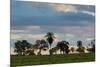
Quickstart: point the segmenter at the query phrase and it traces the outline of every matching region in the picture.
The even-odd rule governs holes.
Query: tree
[[[75,50],[74,46],[73,48],[72,46],[70,49],[72,52],[72,54]]]
[[[20,55],[24,55],[25,54],[25,50],[31,48],[31,44],[26,40],[21,40],[23,41],[17,40],[19,41],[15,42],[15,52],[17,52],[19,56]]]
[[[46,39],[50,46],[50,50],[51,49],[51,45],[53,42],[55,37],[53,32],[48,32],[45,37],[48,37]],[[49,51],[50,53],[51,56],[51,50]]]
[[[36,40],[35,45],[36,46],[39,48],[41,46],[40,43],[41,45],[41,40]]]
[[[69,45],[68,47],[69,43],[70,42],[62,41],[60,42],[59,43],[58,41],[57,46],[60,50],[60,52],[63,51],[63,53],[68,54],[69,50]]]
[[[39,49],[38,55],[41,55],[41,50],[44,49],[45,51],[45,48],[48,48],[48,43],[43,39],[41,40],[36,40],[35,45],[33,46],[35,49]]]
[[[48,46],[47,42],[43,39],[40,41],[41,47],[48,47]]]
[[[82,41],[77,41],[77,45],[80,49],[82,46]]]
[[[95,45],[95,40],[91,40],[91,45]]]
[[[91,44],[92,47],[87,49],[89,52],[94,53],[95,53],[95,40],[91,40],[90,46]]]
[[[39,53],[41,56],[41,50],[47,48],[48,48],[48,46],[47,42],[43,39],[40,41],[40,45],[41,45],[39,49],[40,49]]]
[[[95,53],[95,40],[92,40],[91,42],[92,48],[92,52]]]
[[[19,54],[17,55],[22,55],[22,50],[23,52],[22,46],[21,48],[22,44],[21,41],[18,40],[18,41],[13,44],[15,44],[15,48],[14,52],[17,52]]]
[[[77,47],[78,47],[76,51],[81,52],[79,53],[84,53],[85,51],[85,47],[82,46],[82,41],[77,41]]]
[[[25,51],[25,55],[35,55],[34,51],[35,50],[30,48],[26,50]]]
[[[55,53],[55,55],[58,49],[59,51],[59,48],[58,47],[54,47],[50,50],[51,54]]]
[[[82,47],[77,48],[76,52],[77,51],[80,53],[85,53],[85,47],[82,46]]]
[[[31,48],[31,44],[26,40],[22,40],[22,47],[25,51],[25,48],[28,48],[26,49]]]
[[[55,37],[53,32],[48,32],[45,37],[47,37],[47,40],[51,48],[51,44],[53,43]]]

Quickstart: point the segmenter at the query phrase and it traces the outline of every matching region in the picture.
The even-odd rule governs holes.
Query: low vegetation
[[[59,55],[51,55],[53,56],[47,55],[37,55],[39,56],[34,55],[22,56],[15,56],[11,55],[11,67],[20,66],[32,65],[36,65],[49,64],[54,64],[65,63],[69,63],[82,62],[86,62],[95,61],[95,54],[93,53],[86,53],[88,54],[85,53],[81,54],[83,53],[79,54],[69,54],[65,55],[67,54]]]

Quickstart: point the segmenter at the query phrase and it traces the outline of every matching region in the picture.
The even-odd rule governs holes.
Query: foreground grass
[[[91,53],[92,54],[88,53],[90,54],[75,54],[63,55],[59,55],[45,56],[34,56],[36,55],[30,56],[12,56],[11,54],[11,67],[19,66],[32,65],[37,65],[48,64],[52,64],[65,63],[69,63],[82,62],[86,62],[95,61],[95,54]]]

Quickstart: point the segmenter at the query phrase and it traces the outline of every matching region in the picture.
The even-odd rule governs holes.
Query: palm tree
[[[53,42],[55,37],[53,32],[48,32],[45,36],[48,43],[49,43],[50,48],[51,50],[51,45]],[[51,52],[50,50],[50,54],[51,56]]]

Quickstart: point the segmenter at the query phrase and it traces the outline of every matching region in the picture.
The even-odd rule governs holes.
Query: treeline
[[[18,41],[14,43],[15,47],[14,53],[15,52],[17,52],[17,55],[35,55],[34,51],[37,49],[39,49],[38,55],[41,55],[41,50],[47,51],[45,50],[49,49],[49,51],[50,55],[51,55],[58,50],[61,50],[59,51],[64,53],[62,54],[68,54],[70,51],[73,52],[75,51],[74,47],[73,47],[69,49],[69,47],[70,43],[67,41],[59,41],[54,48],[51,48],[51,46],[53,42],[55,37],[53,33],[52,32],[48,32],[46,36],[45,35],[46,39],[47,40],[41,39],[43,40],[36,40],[34,44],[29,43],[27,40],[18,40]],[[77,50],[76,51],[80,53],[85,53],[85,47],[83,45],[81,40],[79,41],[77,41]],[[91,48],[87,48],[86,50],[92,53],[96,52],[95,51],[95,40],[91,40],[91,44],[90,42]]]

